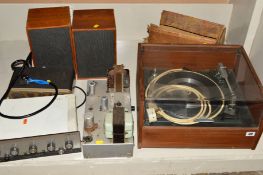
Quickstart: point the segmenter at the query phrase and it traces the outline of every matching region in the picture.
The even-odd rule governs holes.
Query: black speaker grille
[[[32,47],[32,51],[35,57],[34,62],[36,67],[66,67],[73,70],[72,57],[72,51],[71,47],[70,38],[69,28],[49,28],[47,29],[39,29],[29,30],[29,35],[31,42]]]
[[[114,64],[115,50],[114,39],[115,41],[114,31],[98,30],[100,31],[82,31],[74,32],[76,52],[76,56],[78,68],[78,75],[80,78],[101,77],[106,77],[107,71],[107,69],[111,68]]]

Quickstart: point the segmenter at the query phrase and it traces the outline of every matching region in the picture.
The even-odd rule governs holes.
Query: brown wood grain
[[[240,148],[255,149],[263,129],[263,101],[261,89],[261,84],[242,46],[234,45],[186,45],[164,44],[150,44],[142,43],[138,45],[137,80],[137,89],[138,145],[139,148],[149,147],[190,148]],[[249,101],[248,106],[256,124],[250,127],[197,127],[193,125],[187,126],[144,126],[145,119],[144,74],[144,70],[150,68],[165,68],[169,69],[186,67],[195,70],[210,69],[213,68],[214,70],[219,62],[221,62],[228,67],[233,69],[238,76],[243,70],[246,70],[244,76],[243,73],[238,83],[244,83],[239,86],[244,86],[243,91],[245,91],[245,100],[251,100],[251,96],[255,101]],[[250,137],[246,137],[246,132],[256,132],[255,136]]]
[[[185,31],[199,35],[208,37],[213,38],[217,40],[221,37],[225,29],[224,25],[219,24],[204,20],[189,16],[168,11],[165,11],[165,9],[162,13],[160,23],[160,25],[163,25],[172,27]]]
[[[144,126],[142,129],[142,144],[141,142],[142,147],[167,147],[190,148],[248,148],[253,148],[257,140],[257,135],[253,137],[246,137],[246,132],[260,132],[257,127],[253,128],[245,128],[215,127],[176,127],[168,126],[164,127],[158,126]]]
[[[235,59],[236,51],[230,48],[232,47],[218,46],[219,47],[197,45],[165,45],[147,44],[147,47],[143,47],[143,52],[142,50],[141,54],[143,65],[143,67],[148,68],[179,68],[186,67],[193,70],[214,69],[216,68],[219,62],[224,63],[227,67],[233,68],[235,63]]]
[[[206,37],[204,36],[198,35],[188,32],[175,28],[161,25],[159,26],[152,24],[148,27],[149,38],[148,36],[148,42],[151,43],[164,43],[183,44],[216,44],[217,42],[217,40],[213,38]]]
[[[72,27],[70,27],[70,37],[71,41],[72,55],[72,61],[74,68],[75,74],[75,78],[78,79],[78,67],[76,59],[76,51],[74,39],[74,35],[72,29]]]
[[[224,30],[223,29],[221,36],[220,34],[218,40],[217,38],[217,43],[215,44],[224,44],[225,41],[226,29],[225,27]]]
[[[28,11],[27,24],[26,26],[28,30],[33,29],[43,29],[47,28],[64,27],[69,27],[71,23],[70,20],[70,16],[69,7],[52,7],[48,8],[41,8],[29,9]]]
[[[93,9],[89,10],[74,10],[73,15],[73,20],[72,29],[73,31],[80,30],[115,30],[116,27],[115,22],[114,13],[113,9]]]

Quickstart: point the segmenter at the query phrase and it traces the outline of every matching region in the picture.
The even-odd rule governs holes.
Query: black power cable
[[[80,90],[80,92],[81,90],[84,95],[84,99],[82,103],[80,105],[76,106],[77,109],[84,105],[86,101],[87,97],[87,95],[85,91],[81,88],[78,86],[73,86],[73,88],[76,88]]]
[[[53,87],[55,91],[55,94],[48,104],[36,111],[29,114],[17,116],[12,116],[4,114],[0,112],[0,116],[9,119],[22,119],[31,117],[43,111],[49,107],[55,100],[57,97],[58,93],[58,89],[56,85],[54,83],[42,80],[36,80],[32,79],[29,77],[23,77],[23,73],[26,67],[31,67],[32,53],[31,51],[26,60],[18,60],[14,61],[11,65],[12,70],[14,71],[15,69],[20,67],[19,71],[17,75],[17,76],[12,79],[11,80],[6,91],[0,100],[0,107],[5,98],[7,98],[9,93],[11,89],[14,85],[18,78],[22,78],[26,81],[30,83],[35,83],[44,85],[48,85]]]

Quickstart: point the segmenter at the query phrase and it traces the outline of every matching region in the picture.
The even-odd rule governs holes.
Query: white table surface
[[[84,159],[81,153],[68,155],[56,156],[9,162],[0,164],[0,174],[56,174],[67,174],[71,173],[78,174],[82,173],[95,174],[162,174],[186,174],[204,172],[221,172],[255,170],[263,170],[263,141],[261,139],[256,150],[240,149],[181,149],[149,148],[137,149],[137,115],[133,112],[135,124],[135,139],[134,156],[131,158],[118,158],[96,159]],[[12,74],[10,66],[13,60],[26,58],[29,51],[27,41],[4,41],[0,43],[0,95],[3,94]],[[131,89],[132,105],[136,106],[136,66],[138,41],[118,41],[117,45],[118,53],[118,64],[124,64],[126,68],[130,69],[131,81]],[[75,84],[85,88],[86,86],[86,80],[78,80]],[[82,100],[81,92],[76,91],[77,103]],[[84,108],[78,109],[78,116],[83,116]]]

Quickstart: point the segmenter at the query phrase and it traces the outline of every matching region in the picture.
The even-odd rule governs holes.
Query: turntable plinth
[[[255,149],[261,135],[263,127],[263,98],[261,88],[261,84],[249,59],[242,46],[234,45],[226,45],[222,46],[210,45],[181,45],[159,44],[139,44],[138,49],[137,76],[138,142],[138,147],[143,148],[147,147],[152,148],[162,147],[173,148],[234,148]],[[147,96],[147,88],[151,82],[166,71],[179,69],[185,70],[193,72],[197,72],[214,80],[222,90],[224,96],[220,97],[212,96],[217,93],[212,89],[210,93],[205,91],[212,88],[207,86],[201,82],[203,88],[189,84],[192,88],[197,90],[204,94],[204,101],[211,104],[211,116],[213,113],[213,109],[217,110],[219,105],[223,106],[222,110],[217,116],[210,120],[207,110],[191,123],[181,123],[171,122],[161,115],[160,110],[177,119],[186,119],[186,122],[190,118],[186,115],[180,118],[178,114],[178,109],[182,112],[184,108],[180,109],[177,105],[189,105],[189,98],[181,104],[182,98],[180,100],[172,95],[167,97],[167,93],[162,96]],[[229,95],[231,91],[227,85],[226,81],[217,78],[218,63],[223,64],[229,74],[230,86],[234,89],[235,97]],[[161,81],[156,86],[156,91],[161,87],[167,85],[175,85],[179,84],[184,86],[188,83],[181,83],[177,74],[171,75],[155,82]],[[154,108],[157,116],[157,121],[153,122],[149,119],[148,108]],[[235,110],[229,112],[230,106],[234,100]],[[161,93],[152,93],[156,95]],[[189,114],[188,108],[186,113]]]

